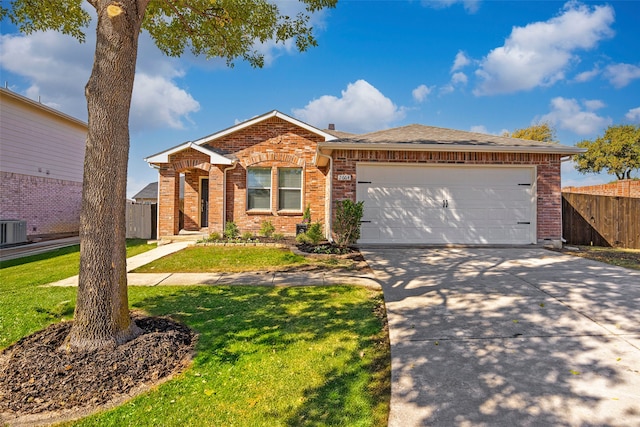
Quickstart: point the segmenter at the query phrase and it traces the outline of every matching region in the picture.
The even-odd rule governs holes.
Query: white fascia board
[[[212,141],[243,129],[270,118],[276,117],[291,123],[323,137],[325,141],[329,141],[337,139],[336,137],[330,134],[289,116],[276,110],[270,112],[246,121],[234,126],[213,134],[194,141],[194,144],[200,145],[204,145]]]
[[[530,146],[503,146],[481,145],[459,145],[437,144],[388,143],[326,143],[320,142],[317,148],[325,154],[329,154],[334,150],[344,149],[351,150],[374,150],[397,151],[427,151],[450,152],[488,152],[511,153],[524,153],[557,154],[572,155],[586,152],[586,149],[574,147],[556,145],[547,147],[543,146],[532,147]]]
[[[169,156],[184,150],[191,148],[204,154],[209,156],[211,164],[220,165],[229,165],[233,164],[233,161],[219,154],[205,148],[192,142],[188,142],[144,159],[148,163],[169,163]]]

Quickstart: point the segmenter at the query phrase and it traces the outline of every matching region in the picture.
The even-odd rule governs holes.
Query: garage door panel
[[[532,182],[535,170],[531,167],[511,168],[481,167],[421,167],[386,165],[358,165],[357,173],[358,177],[357,198],[364,201],[364,219],[372,222],[363,224],[360,243],[533,243],[535,238],[535,201]]]

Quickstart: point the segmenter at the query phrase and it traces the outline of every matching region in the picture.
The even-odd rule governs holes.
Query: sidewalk
[[[372,275],[353,273],[331,272],[258,272],[236,273],[131,273],[131,271],[162,257],[181,250],[194,243],[192,242],[176,242],[161,246],[136,256],[127,259],[128,286],[171,286],[194,285],[210,285],[227,286],[238,285],[269,286],[318,286],[344,284],[356,285],[374,289],[382,289],[379,283]],[[46,285],[50,286],[77,286],[79,280],[77,275]]]

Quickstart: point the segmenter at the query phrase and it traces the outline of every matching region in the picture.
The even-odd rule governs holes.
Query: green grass
[[[0,350],[22,337],[41,329],[52,322],[72,318],[75,305],[76,288],[45,288],[39,286],[79,274],[79,245],[76,245],[41,254],[0,262]],[[155,244],[146,244],[145,240],[127,240],[127,256],[132,256],[154,248]]]
[[[130,287],[129,294],[130,307],[155,315],[166,315],[184,323],[199,333],[195,358],[190,368],[172,380],[117,408],[68,424],[84,426],[183,426],[292,426],[307,425],[386,426],[390,393],[390,356],[383,316],[377,313],[384,313],[382,292],[347,286],[287,288],[185,286],[181,287]],[[39,286],[77,273],[78,247],[0,264],[0,348],[55,322],[73,317],[76,289]],[[303,262],[284,252],[284,263]]]
[[[293,254],[289,249],[259,246],[193,246],[167,256],[136,269],[135,273],[166,272],[236,272],[274,270],[305,265],[315,265],[324,262],[317,259],[308,259],[303,256]],[[340,260],[336,257],[329,257],[324,263],[328,265],[349,267],[347,263],[353,263],[349,260]]]
[[[132,306],[154,315],[168,315],[188,325],[199,333],[196,356],[191,368],[170,382],[111,411],[93,416],[72,424],[80,426],[183,426],[290,426],[309,425],[386,426],[389,395],[388,370],[388,351],[382,331],[382,321],[373,314],[382,301],[380,293],[359,288],[335,286],[298,288],[222,287],[131,288],[130,295]]]

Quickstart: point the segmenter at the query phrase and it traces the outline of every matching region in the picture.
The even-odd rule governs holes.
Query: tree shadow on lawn
[[[168,315],[186,324],[199,333],[199,337],[192,371],[226,372],[235,368],[242,369],[246,384],[233,384],[233,378],[214,380],[226,382],[237,401],[237,408],[229,408],[229,402],[224,400],[225,391],[220,391],[205,402],[210,407],[209,412],[216,413],[218,404],[221,412],[241,413],[251,406],[254,413],[243,420],[258,425],[281,424],[292,425],[386,425],[390,392],[390,370],[388,340],[381,294],[361,288],[344,287],[284,288],[234,286],[229,287],[180,287],[175,292],[148,296],[133,303],[133,308],[141,308],[153,315]],[[233,418],[219,418],[216,423],[232,422]],[[290,395],[295,396],[288,402],[284,402]]]
[[[383,281],[389,321],[392,357],[392,397],[390,425],[634,425],[640,422],[640,352],[637,347],[640,337],[640,275],[631,271],[539,250],[511,249],[505,250],[424,249],[403,251],[401,256],[382,250],[370,252],[364,256]]]

